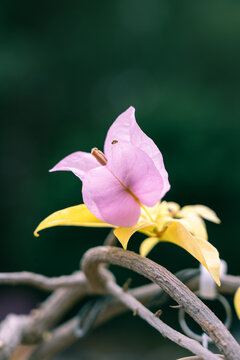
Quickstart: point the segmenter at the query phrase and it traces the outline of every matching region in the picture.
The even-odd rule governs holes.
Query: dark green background
[[[169,1],[165,0],[71,1],[21,1],[7,0],[0,3],[0,98],[1,120],[1,234],[0,271],[13,271],[28,270],[52,276],[70,273],[78,268],[81,256],[88,248],[102,244],[108,230],[104,229],[59,227],[43,231],[39,238],[34,238],[33,231],[40,221],[56,210],[81,203],[81,182],[70,173],[59,172],[50,174],[48,170],[66,155],[78,150],[88,151],[95,146],[102,149],[107,130],[116,117],[131,105],[135,106],[137,120],[142,129],[155,141],[163,154],[171,185],[171,189],[165,199],[183,204],[204,204],[214,209],[222,220],[222,225],[208,224],[210,242],[218,248],[221,257],[228,261],[230,274],[239,274],[239,252],[240,153],[239,148],[240,116],[240,2],[236,0]],[[174,271],[191,266],[198,267],[198,262],[183,250],[165,242],[154,249],[149,257]],[[138,234],[130,240],[129,248],[137,251],[143,236]],[[124,281],[129,273],[118,269],[119,281]],[[136,277],[133,286],[144,282],[140,277]]]
[[[81,202],[81,182],[69,172],[47,173],[49,169],[65,156],[77,150],[89,151],[94,146],[102,148],[107,130],[116,117],[132,104],[136,108],[137,120],[142,129],[156,142],[163,154],[171,185],[171,189],[165,198],[182,204],[205,204],[216,210],[222,221],[221,225],[208,225],[210,240],[219,250],[221,257],[227,260],[231,273],[239,274],[239,239],[238,230],[240,193],[239,189],[240,171],[239,130],[240,96],[240,1],[143,1],[139,0],[107,1],[12,1],[1,1],[0,10],[0,43],[1,167],[2,192],[1,199],[1,270],[12,271],[24,269],[54,275],[70,272],[77,268],[80,257],[87,248],[102,244],[107,230],[75,228],[56,228],[42,232],[39,238],[33,238],[33,230],[41,220],[54,211]],[[197,266],[197,262],[181,249],[169,244],[161,244],[152,252],[151,257],[174,271],[187,266]],[[142,237],[137,236],[130,241],[130,248],[138,247]]]
[[[135,106],[137,120],[142,129],[156,142],[163,154],[171,185],[165,200],[178,201],[181,205],[192,204],[204,204],[214,209],[222,220],[222,225],[208,224],[210,242],[219,249],[220,256],[228,262],[230,274],[239,274],[239,252],[240,153],[239,148],[240,116],[240,1],[234,0],[169,1],[165,0],[69,1],[32,1],[2,0],[0,4],[0,35],[1,183],[1,234],[0,271],[13,271],[28,270],[52,276],[70,273],[78,268],[81,256],[89,247],[101,245],[108,230],[60,227],[43,231],[39,238],[34,238],[33,231],[41,220],[56,210],[81,203],[81,182],[69,172],[47,173],[49,169],[65,156],[77,150],[89,151],[94,146],[102,148],[107,130],[116,117],[131,105]],[[191,266],[198,267],[198,262],[183,250],[165,242],[154,249],[150,257],[173,271]],[[129,248],[137,251],[143,236],[138,234],[130,240]],[[123,270],[118,270],[119,281],[123,282],[131,273]],[[143,279],[135,276],[133,286],[143,283]],[[20,297],[14,293],[15,302]],[[152,336],[150,331],[145,339]]]

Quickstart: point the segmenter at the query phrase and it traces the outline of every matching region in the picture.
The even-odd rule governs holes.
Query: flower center
[[[146,213],[148,218],[153,222],[151,215],[145,207],[140,201],[132,192],[131,190],[124,185],[112,171],[108,169],[111,173],[118,181],[121,185],[135,200],[145,212]],[[106,157],[103,152],[98,149],[99,148],[94,147],[93,149],[92,147],[91,153],[102,166],[106,166],[108,161]],[[116,144],[118,141],[113,139],[112,144]]]
[[[102,166],[108,165],[107,164],[107,159],[103,152],[98,149],[99,148],[94,147],[91,151],[91,153]]]

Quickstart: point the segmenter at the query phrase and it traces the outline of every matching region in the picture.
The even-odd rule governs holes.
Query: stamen
[[[103,152],[98,149],[99,148],[94,147],[91,151],[91,153],[101,165],[105,166],[107,163],[107,159]]]
[[[122,184],[125,189],[137,202],[144,211],[146,214],[148,218],[151,222],[155,222],[154,221],[150,213],[147,209],[140,201],[132,192],[131,190],[127,188]]]
[[[118,140],[113,140],[111,143],[111,144],[115,144],[118,143]]]
[[[143,204],[140,203],[141,208],[144,210],[148,217],[149,217],[150,221],[154,222],[154,221],[150,213]]]

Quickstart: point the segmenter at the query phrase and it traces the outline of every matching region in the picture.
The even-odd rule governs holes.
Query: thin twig
[[[166,324],[137,300],[129,294],[123,291],[123,289],[116,284],[111,281],[107,281],[106,287],[111,294],[115,296],[127,306],[134,311],[136,311],[136,314],[149,323],[153,327],[160,332],[163,336],[168,338],[177,344],[187,349],[191,352],[200,356],[207,360],[217,360],[218,356],[215,355],[196,341],[191,339],[175,330]]]
[[[74,318],[60,326],[55,330],[42,342],[32,354],[28,360],[47,360],[65,348],[78,340],[77,332],[79,321],[78,315]],[[99,315],[93,325],[93,328],[99,326],[111,318],[129,310],[129,306],[116,297],[112,299]],[[137,298],[142,303],[146,305],[159,293],[159,287],[154,284],[150,284],[134,289],[130,290],[128,294],[133,298]],[[181,341],[183,336],[183,345],[186,339],[191,341],[186,343],[191,347],[190,351],[192,351],[192,344],[195,344],[196,342],[180,334],[177,334],[177,341]],[[197,342],[197,347],[198,347],[201,355],[207,354],[209,360],[209,353],[202,353],[202,348]],[[167,326],[160,321],[160,323],[165,331]],[[159,323],[155,321],[155,315],[151,314],[151,318],[154,318],[154,322]],[[134,304],[134,309],[136,309],[136,304]],[[139,302],[137,308],[139,308]],[[144,306],[144,309],[148,310]]]
[[[115,231],[111,230],[104,241],[103,245],[108,246],[115,246],[117,242],[117,239],[115,235],[114,236],[114,232]]]
[[[146,258],[129,251],[118,248],[108,247],[98,247],[88,250],[85,254],[82,261],[82,268],[91,284],[93,288],[98,291],[104,288],[110,279],[105,276],[109,273],[104,268],[100,268],[98,264],[105,263],[118,265],[132,270],[146,277],[157,284],[175,300],[178,304],[182,305],[184,309],[202,328],[212,339],[216,346],[223,352],[227,359],[234,360],[240,358],[240,346],[222,323],[204,303],[171,273],[163,267]]]
[[[203,360],[203,358],[198,356],[189,356],[191,357],[187,357],[176,359],[179,360]],[[219,355],[217,356],[221,359],[225,359],[225,357],[221,355]]]
[[[48,337],[37,347],[28,360],[44,360],[50,358],[62,350],[79,340],[78,331],[77,331],[79,324],[79,318],[80,317],[76,316],[60,326],[51,333],[51,336]],[[111,302],[109,302],[107,307],[104,307],[102,311],[100,312],[93,325],[93,329],[101,325],[116,316],[125,312],[129,310],[122,302],[117,299],[112,298]],[[148,304],[159,292],[159,288],[153,284],[148,284],[140,287],[129,291],[132,295],[140,300],[144,304]]]
[[[33,286],[46,291],[50,291],[55,290],[59,288],[66,287],[70,287],[77,286],[82,284],[82,273],[78,272],[68,276],[63,276],[50,278],[42,275],[29,272],[17,272],[15,273],[0,273],[0,284],[17,285],[28,285]]]
[[[45,291],[51,291],[55,290],[59,288],[65,288],[77,286],[82,284],[82,273],[78,271],[70,275],[49,278],[40,274],[37,274],[30,272],[0,273],[0,284],[5,285],[27,285],[35,287]],[[221,285],[218,289],[219,293],[234,294],[240,285],[240,276],[224,275],[221,278]],[[193,291],[198,290],[199,286],[199,275],[194,277],[185,284]],[[114,239],[111,232],[111,238],[109,239],[111,243]],[[184,271],[187,272],[188,268]]]

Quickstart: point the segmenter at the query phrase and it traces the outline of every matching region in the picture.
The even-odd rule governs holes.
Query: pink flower
[[[94,147],[91,153],[89,153],[79,151],[71,154],[63,159],[54,167],[49,171],[71,171],[80,178],[83,184],[82,193],[84,202],[88,209],[100,220],[116,226],[128,227],[136,224],[140,215],[141,207],[148,206],[154,206],[166,193],[170,188],[168,180],[168,175],[165,169],[162,156],[159,150],[155,144],[140,128],[136,122],[134,113],[135,109],[130,107],[116,119],[108,131],[104,146],[104,153]]]

